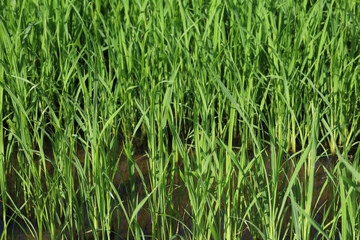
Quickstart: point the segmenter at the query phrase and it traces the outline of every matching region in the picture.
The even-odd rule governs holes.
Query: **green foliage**
[[[14,224],[38,240],[48,235],[52,239],[83,238],[110,239],[118,235],[127,238],[143,239],[148,234],[154,239],[186,238],[193,239],[240,239],[250,235],[257,239],[283,239],[286,234],[293,239],[334,238],[341,234],[343,239],[359,239],[360,157],[360,81],[359,8],[355,1],[346,0],[312,1],[177,0],[115,1],[28,0],[22,1],[0,1],[0,157],[1,217],[5,227],[1,239],[12,238]],[[140,153],[146,153],[148,160],[144,168],[137,160]],[[147,214],[151,227],[145,229],[140,218]],[[123,222],[127,222],[126,232],[121,232]],[[119,184],[119,174],[125,183],[125,174],[127,184]],[[324,202],[323,198],[328,193],[332,196]]]

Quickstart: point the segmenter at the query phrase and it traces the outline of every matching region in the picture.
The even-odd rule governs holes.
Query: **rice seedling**
[[[27,1],[0,1],[0,169],[1,239],[31,238],[36,239],[312,239],[359,239],[360,169],[360,125],[359,34],[359,9],[356,2],[347,0],[313,1],[208,1],[198,0],[116,1],[27,0]]]

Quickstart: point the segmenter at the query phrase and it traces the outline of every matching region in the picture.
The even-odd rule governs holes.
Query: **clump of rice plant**
[[[189,0],[149,1],[114,0],[0,1],[0,181],[2,240],[20,237],[39,239],[146,239],[287,239],[359,239],[360,124],[359,35],[359,10],[355,1],[218,1]]]

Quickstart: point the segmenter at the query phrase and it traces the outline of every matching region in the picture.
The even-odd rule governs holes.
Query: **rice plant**
[[[292,1],[197,0],[103,1],[41,0],[11,1],[0,1],[0,153],[1,239],[311,239],[359,239],[360,169],[360,131],[359,26],[360,12],[356,1],[344,0]]]

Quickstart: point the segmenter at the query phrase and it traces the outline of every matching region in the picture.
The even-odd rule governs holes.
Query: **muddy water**
[[[140,202],[146,196],[146,192],[151,192],[149,174],[149,162],[144,145],[134,144],[134,150],[133,159],[141,173],[136,169],[133,177],[135,184],[135,193]],[[113,180],[113,184],[118,191],[118,193],[123,201],[125,208],[129,215],[129,210],[128,201],[130,189],[129,184],[130,178],[127,158],[124,154],[120,146],[117,146],[115,155],[113,155],[115,159],[120,158],[119,164]],[[22,187],[16,173],[21,169],[20,164],[17,157],[23,153],[15,147],[13,151],[13,161],[7,171],[6,175],[7,191],[18,207],[24,205],[24,195]],[[8,230],[8,239],[34,239],[29,231],[26,231],[26,223],[19,218],[15,218],[9,225]],[[112,224],[113,231],[119,233],[112,236],[112,239],[119,239],[126,238],[128,230],[128,223],[122,210],[113,215]],[[145,234],[151,234],[151,215],[145,205],[139,212],[137,216],[137,222],[142,228]],[[56,170],[52,162],[54,161],[54,152],[51,145],[48,141],[44,143],[44,150],[45,157],[50,161],[46,161],[46,172],[52,179]],[[92,233],[85,233],[91,231],[87,217],[86,207],[84,209],[85,213],[85,217],[84,221],[87,225],[87,229],[70,234],[65,232],[64,235],[75,235],[76,238],[85,239],[92,239]],[[184,186],[180,186],[180,178],[178,174],[175,174],[174,183],[177,187],[173,193],[176,196],[187,196]],[[175,209],[177,213],[183,215],[188,204],[188,200],[181,197],[174,197],[177,202],[178,209]],[[80,162],[82,167],[84,167],[84,163],[86,151],[79,145],[75,156]],[[36,228],[36,220],[32,211],[28,212],[23,207],[21,213],[25,215],[32,223],[35,227],[35,231],[39,231]],[[74,189],[79,189],[79,178],[77,170],[73,166]],[[34,151],[34,161],[38,169],[40,164],[38,149]],[[44,192],[48,191],[43,171],[41,177],[42,188]],[[43,239],[50,239],[49,233],[43,231]],[[0,235],[1,236],[2,231],[1,227],[4,227],[2,221],[2,211],[1,210]],[[140,175],[143,177],[148,189],[145,189],[142,181]],[[78,201],[81,204],[81,196],[77,195]],[[88,181],[92,182],[92,175]],[[8,213],[9,220],[12,213]],[[7,147],[7,143],[5,143],[5,150]],[[60,228],[56,230],[60,233]]]
[[[315,220],[319,222],[323,221],[323,213],[333,199],[334,194],[332,191],[331,183],[326,185],[325,189],[323,189],[324,184],[329,180],[326,172],[332,170],[334,159],[324,156],[319,159],[316,164],[313,203],[312,209],[318,209],[318,213]],[[175,171],[174,185],[178,186],[173,193],[173,198],[174,204],[177,208],[168,210],[170,215],[177,216],[187,216],[186,213],[191,213],[187,190],[183,184],[179,175]],[[128,162],[123,154],[120,158],[120,162],[113,181],[114,186],[118,189],[119,194],[124,201],[125,208],[129,207],[126,200],[129,196],[129,183],[130,177],[128,167]],[[140,170],[148,186],[150,186],[149,173],[149,162],[144,146],[136,146],[133,158]],[[122,212],[123,211],[119,211],[112,221],[112,227],[115,232],[121,234],[114,234],[113,238],[118,239],[125,238],[128,228],[128,224]],[[19,188],[14,188],[13,185],[16,181],[14,174],[15,169],[10,169],[7,173],[7,181],[9,193],[13,198],[18,200],[17,206],[21,205],[24,196],[20,193]],[[150,214],[145,205],[140,211],[138,215],[138,222],[145,234],[151,234],[152,223]],[[284,189],[281,185],[286,184],[291,177],[294,171],[294,166],[288,162],[280,171],[279,178],[278,189]],[[139,172],[135,171],[134,180],[135,178],[135,190],[140,200],[146,196],[146,190],[151,192],[151,189],[144,189]],[[11,235],[11,239],[32,239],[14,224],[10,229],[12,228]],[[52,148],[50,143],[46,143],[44,149],[45,155],[50,159],[54,159]],[[84,164],[85,154],[85,150],[79,147],[76,155],[82,164]],[[302,184],[307,180],[307,175],[303,167],[299,174],[299,179]],[[47,171],[52,177],[55,169],[49,161],[46,166]],[[80,239],[86,238],[90,239],[92,234],[86,234],[83,232],[77,232],[76,234]],[[249,231],[245,229],[242,236],[243,239],[252,239]],[[75,167],[73,171],[75,182],[75,189],[78,189],[77,173]],[[189,216],[184,218],[187,227],[191,229],[191,220]],[[288,209],[283,223],[287,223],[290,219],[291,213]],[[270,163],[267,159],[265,163],[268,173],[270,179]],[[196,157],[194,152],[189,148],[189,156]],[[119,156],[122,151],[119,147],[115,155]],[[49,239],[49,234],[45,233],[43,239]],[[179,226],[179,233],[183,233],[184,229]],[[266,160],[270,154],[269,150],[265,155]],[[35,161],[38,165],[39,160],[35,156]],[[182,169],[181,161],[177,168]],[[43,188],[46,189],[46,185],[43,180]],[[279,198],[284,193],[279,192]],[[251,153],[249,153],[249,158],[252,158]],[[311,233],[316,235],[316,230]],[[14,168],[20,167],[14,164]],[[244,189],[245,192],[250,190]],[[35,219],[31,219],[35,223]],[[284,225],[281,229],[285,229]],[[89,226],[87,230],[91,230]]]

